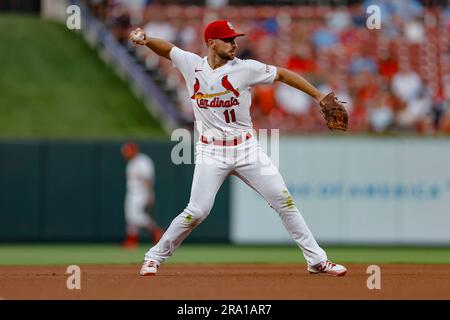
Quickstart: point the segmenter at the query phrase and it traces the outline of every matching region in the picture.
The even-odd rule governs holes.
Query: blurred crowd
[[[184,49],[205,56],[207,48],[202,39],[204,25],[215,19],[228,19],[238,31],[246,33],[246,37],[238,39],[238,57],[245,59],[256,59],[269,64],[286,67],[298,73],[325,92],[334,91],[340,100],[345,101],[350,115],[350,131],[358,133],[410,133],[426,135],[450,134],[450,6],[431,6],[415,0],[378,0],[366,1],[346,6],[230,6],[223,0],[210,0],[206,6],[165,5],[158,1],[140,0],[88,0],[93,11],[109,28],[118,41],[129,47],[128,36],[131,29],[140,26],[151,36],[164,39]],[[318,103],[305,94],[284,84],[277,84],[254,87],[252,114],[255,128],[279,128],[286,132],[319,132],[327,130],[318,110]],[[157,70],[160,78],[164,79],[164,88],[172,93],[181,113],[188,119],[193,119],[193,113],[188,93],[181,75],[172,65],[170,61],[160,58],[144,47],[132,51],[149,70]],[[381,21],[380,29],[369,29],[367,22],[373,11],[366,13],[369,5],[379,5]]]

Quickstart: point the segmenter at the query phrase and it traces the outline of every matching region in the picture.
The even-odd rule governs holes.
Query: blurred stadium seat
[[[247,5],[216,7],[168,4],[177,1],[103,1],[105,16],[99,16],[125,46],[129,46],[127,39],[130,30],[139,26],[155,37],[161,37],[186,50],[202,55],[206,55],[206,48],[202,38],[204,24],[215,19],[229,19],[239,31],[246,33],[248,40],[238,42],[239,48],[238,57],[251,58],[279,66],[285,66],[303,75],[315,85],[334,90],[350,100],[351,131],[357,133],[388,133],[449,134],[450,113],[449,54],[450,11],[442,3],[438,6],[436,1],[403,0],[394,3],[374,1],[368,2],[349,1],[347,6],[301,5],[252,5],[268,3],[264,1],[246,1]],[[285,132],[299,133],[318,132],[327,130],[322,120],[317,114],[314,101],[310,101],[311,113],[292,112],[292,107],[283,104],[276,94],[282,84],[276,84],[274,90],[255,88],[252,112],[255,127],[273,128],[278,127]],[[171,98],[178,104],[180,112],[192,119],[192,112],[183,79],[167,60],[158,57],[145,47],[133,51]],[[419,105],[423,110],[416,111],[418,104],[411,100],[406,101],[396,93],[392,80],[404,70],[412,70],[400,79],[411,79],[418,75],[421,83],[412,94],[414,98],[421,95],[426,103]],[[381,13],[390,16],[382,19],[381,30],[366,28],[367,4],[384,3]]]

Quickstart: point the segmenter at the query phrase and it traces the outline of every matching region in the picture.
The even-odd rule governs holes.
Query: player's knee
[[[186,219],[187,222],[195,223],[199,223],[202,221],[209,215],[210,209],[209,207],[202,205],[189,203],[185,211],[186,215],[185,219]]]
[[[287,190],[283,190],[282,192],[277,195],[270,205],[279,213],[289,211],[297,211],[297,208],[295,203],[292,197],[288,191]]]

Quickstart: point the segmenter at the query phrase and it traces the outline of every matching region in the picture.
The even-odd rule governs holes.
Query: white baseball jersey
[[[154,182],[154,165],[152,160],[146,154],[138,153],[134,158],[129,161],[126,168],[127,186],[127,196],[144,196],[149,195],[145,184],[145,179],[150,179]]]
[[[246,132],[251,132],[253,128],[250,114],[251,98],[251,87],[257,84],[272,83],[276,76],[277,70],[275,66],[267,65],[255,60],[243,60],[235,58],[224,65],[213,70],[210,66],[206,57],[202,58],[195,54],[173,47],[170,54],[173,65],[179,69],[185,79],[192,104],[198,132],[213,132],[213,136],[228,137],[233,137],[241,135]],[[201,124],[202,128],[197,127]]]

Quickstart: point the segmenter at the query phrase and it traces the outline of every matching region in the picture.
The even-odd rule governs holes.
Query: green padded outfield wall
[[[1,141],[0,146],[0,241],[7,242],[40,241],[122,241],[124,234],[124,220],[123,203],[125,192],[125,163],[120,154],[121,141],[79,141],[11,142]],[[142,151],[152,158],[155,164],[155,197],[154,218],[166,229],[173,218],[183,210],[188,203],[194,165],[174,165],[170,159],[172,143],[138,141]],[[221,188],[209,217],[188,237],[187,242],[229,242],[229,184],[228,179]],[[143,231],[143,241],[150,237]]]

